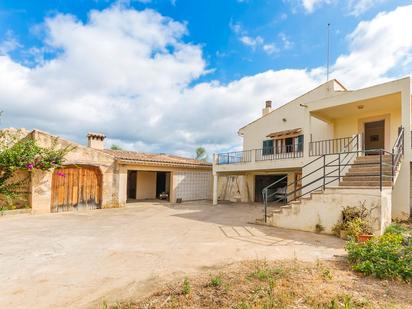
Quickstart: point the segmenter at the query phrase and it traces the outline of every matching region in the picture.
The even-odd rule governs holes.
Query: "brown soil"
[[[258,308],[412,308],[412,285],[400,282],[380,280],[363,277],[352,272],[346,262],[341,261],[309,263],[294,261],[251,261],[229,265],[220,269],[167,283],[155,293],[145,299],[124,303],[115,304],[107,307],[114,308],[235,308],[241,309]]]

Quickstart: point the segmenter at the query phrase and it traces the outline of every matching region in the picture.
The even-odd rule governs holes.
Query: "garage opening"
[[[287,174],[279,174],[275,175],[255,175],[255,202],[263,202],[262,191],[265,187],[275,182],[279,181],[275,186],[271,187],[269,195],[273,195],[267,202],[280,202],[278,203],[284,202],[284,193],[286,192],[287,182]],[[279,180],[285,178],[280,181]]]
[[[156,197],[159,199],[166,200],[170,201],[170,173],[168,172],[157,172],[156,175]]]
[[[73,166],[56,169],[53,174],[52,178],[51,211],[54,212],[59,212],[86,209],[100,209],[102,200],[102,175],[99,168],[91,166]]]
[[[137,171],[128,171],[127,174],[127,199],[129,200],[136,199],[136,192],[137,182],[136,184],[137,178]]]

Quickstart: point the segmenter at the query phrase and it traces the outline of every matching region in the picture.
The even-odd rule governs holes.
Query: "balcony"
[[[241,164],[257,162],[264,161],[270,161],[286,159],[303,158],[303,144],[297,144],[295,145],[287,145],[281,148],[269,148],[257,149],[234,152],[224,153],[220,153],[215,155],[215,164],[218,165]]]
[[[252,151],[254,150],[248,150],[244,151],[232,152],[226,153],[222,153],[216,154],[216,161],[215,161],[217,165],[234,164],[244,163],[251,162],[252,156]]]
[[[358,134],[351,137],[346,137],[334,139],[315,141],[309,143],[309,156],[317,156],[334,154],[345,153],[360,149],[361,147],[361,143],[362,137]]]

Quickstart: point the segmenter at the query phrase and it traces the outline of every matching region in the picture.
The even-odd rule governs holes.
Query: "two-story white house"
[[[336,80],[331,80],[295,99],[273,110],[271,101],[267,101],[260,118],[239,129],[238,133],[243,139],[243,151],[215,154],[213,165],[214,184],[213,189],[213,199],[214,205],[227,194],[228,185],[222,184],[222,179],[236,179],[239,197],[242,202],[262,202],[265,206],[264,222],[275,226],[313,231],[316,225],[324,227],[326,232],[331,232],[332,227],[340,217],[342,207],[349,206],[366,205],[370,211],[375,231],[380,233],[392,218],[409,218],[411,214],[411,162],[412,158],[411,139],[411,81],[408,77],[362,89],[349,90]]]

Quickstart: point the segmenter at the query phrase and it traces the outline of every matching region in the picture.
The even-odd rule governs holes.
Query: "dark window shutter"
[[[265,155],[269,155],[274,153],[274,147],[273,149],[274,141],[272,140],[264,140],[263,143],[263,149],[262,154]]]

